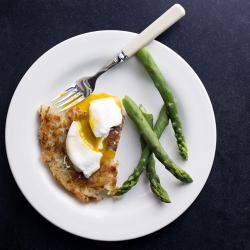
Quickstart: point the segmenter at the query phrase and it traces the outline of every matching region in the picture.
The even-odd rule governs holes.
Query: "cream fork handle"
[[[179,4],[175,4],[149,26],[143,31],[124,47],[123,47],[122,51],[129,57],[133,56],[137,51],[148,44],[152,41],[158,36],[171,26],[185,15],[185,11],[183,7]]]

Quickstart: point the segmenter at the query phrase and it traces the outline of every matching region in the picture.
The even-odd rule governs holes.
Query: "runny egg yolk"
[[[101,93],[99,94],[92,94],[88,96],[88,97],[78,104],[76,105],[80,110],[85,112],[85,116],[84,116],[80,119],[81,127],[80,133],[79,133],[82,139],[91,149],[97,152],[101,152],[102,153],[102,157],[100,162],[101,166],[104,162],[114,159],[115,155],[115,152],[107,147],[106,140],[107,139],[98,138],[94,135],[91,128],[89,118],[90,120],[89,109],[90,103],[95,100],[105,98],[113,98],[118,106],[122,109],[122,105],[118,97],[110,95],[106,93]],[[92,127],[95,125],[91,123]],[[100,143],[102,143],[102,145],[100,148]]]

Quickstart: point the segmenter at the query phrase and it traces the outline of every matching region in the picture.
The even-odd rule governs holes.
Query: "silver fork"
[[[116,57],[111,60],[104,66],[94,75],[89,77],[82,77],[52,100],[56,108],[58,108],[62,111],[71,107],[77,104],[83,100],[93,92],[95,87],[96,82],[98,77],[110,69],[134,55],[137,51],[148,44],[153,40],[176,22],[185,15],[185,11],[183,7],[179,4],[175,4],[143,31],[130,42],[118,53],[117,53]]]

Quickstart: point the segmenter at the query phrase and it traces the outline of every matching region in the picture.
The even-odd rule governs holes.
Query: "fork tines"
[[[53,104],[56,108],[60,109],[60,112],[69,108],[77,104],[83,100],[85,99],[85,98],[81,92],[77,89],[75,84],[73,84],[67,89],[61,93],[56,97],[52,100]]]

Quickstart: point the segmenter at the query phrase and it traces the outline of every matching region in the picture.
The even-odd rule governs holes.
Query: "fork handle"
[[[183,7],[179,4],[175,4],[149,26],[137,36],[122,49],[123,52],[129,57],[133,56],[137,51],[148,44],[152,41],[158,36],[171,26],[185,15],[185,11]]]

